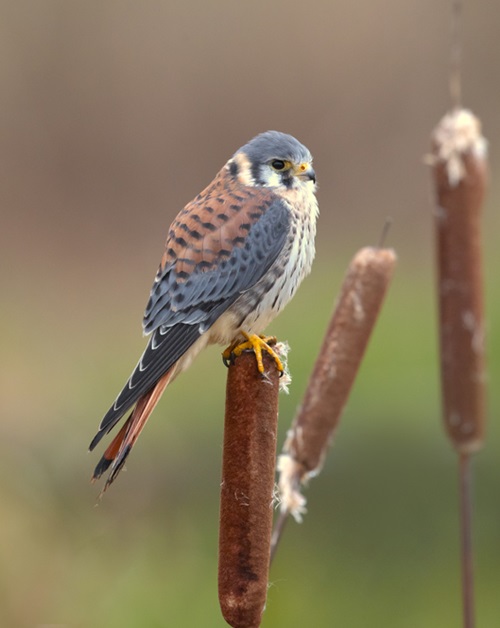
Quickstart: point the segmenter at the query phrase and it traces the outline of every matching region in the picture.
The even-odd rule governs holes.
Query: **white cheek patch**
[[[266,186],[275,187],[282,185],[282,180],[280,174],[272,169],[268,168],[264,174],[264,178],[266,179]]]

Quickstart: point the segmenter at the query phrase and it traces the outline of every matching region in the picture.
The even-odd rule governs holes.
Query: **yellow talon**
[[[258,371],[262,374],[264,373],[264,367],[262,357],[262,351],[266,351],[275,361],[278,371],[282,374],[284,370],[283,364],[276,352],[270,346],[276,344],[277,340],[275,336],[267,336],[252,334],[248,334],[242,331],[241,333],[246,340],[243,342],[236,341],[224,350],[222,354],[224,363],[229,366],[232,357],[237,357],[247,350],[253,350],[256,357]]]

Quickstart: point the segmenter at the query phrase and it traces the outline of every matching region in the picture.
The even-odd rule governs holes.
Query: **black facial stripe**
[[[254,162],[251,167],[251,173],[254,180],[256,184],[261,185],[265,184],[264,183],[261,176],[261,169],[259,163]]]

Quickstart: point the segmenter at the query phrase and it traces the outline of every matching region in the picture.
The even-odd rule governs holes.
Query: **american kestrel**
[[[146,422],[168,384],[189,366],[198,353],[209,344],[231,344],[224,357],[240,347],[254,347],[258,359],[260,349],[273,351],[260,334],[292,297],[302,280],[310,271],[315,252],[314,244],[318,206],[315,194],[316,182],[310,151],[290,135],[275,131],[268,131],[253,138],[231,157],[208,186],[178,214],[169,229],[163,256],[153,284],[143,320],[144,333],[151,337],[135,369],[114,403],[101,421],[98,432],[90,444],[91,451],[130,409],[131,413],[95,468],[93,479],[97,479],[111,466],[105,488],[116,478]]]

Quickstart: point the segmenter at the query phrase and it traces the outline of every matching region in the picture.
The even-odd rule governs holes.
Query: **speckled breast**
[[[286,199],[289,206],[291,219],[289,233],[286,243],[278,257],[267,273],[256,285],[241,296],[231,308],[231,313],[237,316],[237,327],[249,333],[261,333],[291,299],[302,281],[310,272],[315,253],[316,220],[318,213],[318,207],[316,199],[313,193],[299,195],[293,205]]]

